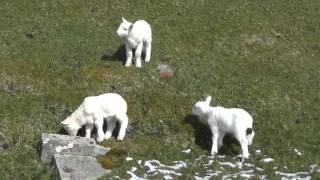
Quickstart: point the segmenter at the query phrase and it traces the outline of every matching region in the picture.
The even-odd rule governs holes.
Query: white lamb
[[[127,109],[127,103],[120,95],[112,93],[107,93],[100,95],[96,96],[92,96],[86,97],[81,105],[69,116],[65,119],[62,123],[66,131],[72,136],[76,136],[79,129],[83,126],[85,126],[86,137],[90,139],[92,130],[95,126],[97,130],[97,141],[100,142],[111,137],[112,133],[116,126],[116,122],[118,121],[120,125],[120,129],[117,138],[119,140],[123,140],[126,130],[128,124]],[[105,135],[103,129],[103,125],[105,119],[107,123],[107,129]]]
[[[145,21],[143,20],[139,20],[134,23],[128,22],[126,19],[122,18],[122,22],[119,27],[117,31],[118,36],[123,39],[125,43],[126,55],[127,59],[126,60],[125,66],[128,67],[132,65],[132,59],[133,49],[135,49],[136,67],[141,67],[141,57],[142,51],[145,52],[145,62],[149,62],[150,60],[151,55],[151,51],[152,33],[150,25]]]
[[[192,114],[198,116],[200,121],[205,124],[209,125],[209,127],[212,133],[212,142],[211,155],[218,153],[218,148],[222,147],[223,143],[223,139],[226,133],[233,134],[239,142],[241,146],[242,152],[242,158],[249,159],[248,145],[251,145],[255,134],[252,128],[253,119],[249,113],[242,109],[238,108],[211,107],[210,105],[211,99],[209,95],[205,101],[199,101],[195,103],[192,109]]]

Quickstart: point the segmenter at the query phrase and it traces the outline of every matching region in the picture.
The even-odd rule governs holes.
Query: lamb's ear
[[[213,97],[209,96],[207,97],[205,103],[206,101],[206,104],[210,105],[210,103],[212,98]]]
[[[124,18],[122,16],[122,21],[125,22],[129,22]]]

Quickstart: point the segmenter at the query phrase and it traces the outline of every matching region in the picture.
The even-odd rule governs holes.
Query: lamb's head
[[[132,23],[123,18],[122,17],[122,22],[119,27],[117,31],[118,36],[122,38],[126,38],[128,35],[128,33],[131,27],[132,27]]]
[[[68,134],[72,136],[76,136],[78,132],[78,131],[80,128],[79,124],[76,122],[72,116],[67,117],[64,121],[61,122],[61,123],[66,131],[67,131]]]
[[[208,96],[205,101],[199,101],[195,103],[192,109],[192,114],[197,116],[202,117],[206,111],[207,111],[210,106],[211,98],[212,100],[211,96]]]

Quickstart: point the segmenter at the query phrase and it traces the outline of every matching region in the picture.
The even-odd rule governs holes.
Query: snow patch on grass
[[[270,158],[267,158],[260,160],[265,163],[268,163],[274,161],[274,159]]]

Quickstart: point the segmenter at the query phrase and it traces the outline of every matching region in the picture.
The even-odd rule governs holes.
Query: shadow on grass
[[[208,126],[198,121],[197,116],[191,115],[192,114],[185,116],[185,122],[189,124],[194,128],[194,132],[195,142],[201,148],[207,151],[210,153],[212,145],[212,134]],[[224,136],[223,143],[224,144],[219,150],[219,154],[231,156],[235,156],[239,154],[240,147],[238,141],[232,136],[228,134]]]
[[[101,56],[101,60],[104,61],[120,61],[124,64],[125,64],[126,58],[126,54],[125,45],[120,45],[116,52],[114,52],[111,56],[110,54],[106,54],[106,53]]]
[[[121,61],[124,65],[126,62],[126,51],[125,46],[124,44],[119,46],[116,52],[115,52],[111,55],[106,53],[102,55],[100,59],[103,61]],[[141,54],[141,59],[144,60],[146,55],[144,49]],[[135,57],[134,59],[135,55],[134,56],[135,52],[135,49],[132,50],[133,55],[133,59],[132,60],[134,64],[135,61]]]

